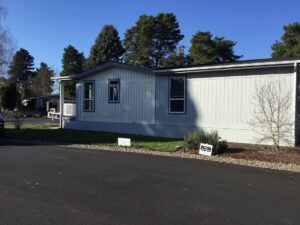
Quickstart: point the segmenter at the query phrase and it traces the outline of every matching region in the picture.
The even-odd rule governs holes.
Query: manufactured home
[[[256,143],[258,133],[253,126],[249,124],[256,106],[252,104],[254,93],[258,84],[270,80],[278,80],[286,90],[291,90],[292,105],[289,112],[295,122],[299,112],[299,72],[298,66],[300,59],[279,60],[267,59],[264,60],[250,60],[227,63],[183,67],[148,69],[136,66],[112,62],[105,63],[91,70],[75,75],[55,78],[60,82],[60,99],[63,106],[64,93],[64,81],[71,80],[76,80],[76,115],[72,116],[61,116],[61,126],[64,128],[86,130],[91,130],[165,137],[182,138],[189,132],[199,128],[205,131],[217,130],[220,136],[230,142],[249,143]],[[296,123],[287,145],[294,145],[299,143]]]

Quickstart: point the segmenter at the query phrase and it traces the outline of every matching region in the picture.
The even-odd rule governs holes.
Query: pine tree
[[[280,59],[280,58],[284,58],[299,57],[300,55],[300,24],[299,22],[295,22],[284,26],[284,33],[281,38],[281,41],[276,41],[272,46],[272,57]]]
[[[164,61],[173,53],[176,48],[178,44],[184,37],[181,33],[177,19],[175,15],[171,13],[161,13],[154,17],[146,15],[141,15],[135,25],[126,32],[125,37],[124,43],[126,51],[125,56],[125,62],[131,64],[140,65],[146,67],[155,67],[162,66]]]
[[[65,50],[64,51],[62,61],[63,69],[60,74],[60,76],[64,76],[75,75],[80,73],[84,71],[84,65],[85,59],[83,53],[79,53],[78,50],[71,45],[70,45],[63,49]],[[71,81],[67,81],[69,82],[65,82],[65,95],[71,97],[75,97],[75,91],[76,87],[75,86],[75,82]]]
[[[34,96],[41,96],[50,95],[52,92],[53,81],[50,78],[55,76],[55,72],[51,68],[50,69],[46,63],[42,62],[40,65],[40,69],[39,67],[36,71],[36,76],[32,86],[32,92]]]
[[[28,51],[22,48],[21,49],[17,51],[13,57],[13,60],[9,67],[8,74],[10,75],[10,79],[12,79],[14,83],[15,82],[17,89],[17,91],[20,95],[20,99],[18,101],[17,105],[20,106],[21,100],[23,100],[29,97],[30,97],[30,87],[32,84],[33,80],[35,76],[34,67],[34,58],[30,55]]]
[[[15,83],[11,82],[8,83],[8,84],[0,88],[0,94],[1,92],[0,99],[0,106],[2,106],[4,108],[9,110],[13,110],[17,105],[18,107],[18,102],[20,98],[19,94],[17,92],[17,88]]]
[[[125,36],[124,45],[126,50],[124,58],[126,63],[130,64],[139,65],[146,67],[151,67],[155,65],[151,58],[152,54],[152,40],[154,37],[153,35],[155,31],[155,19],[153,16],[143,15],[139,17],[139,18],[135,26],[126,31]]]
[[[163,66],[170,67],[182,66],[186,66],[190,64],[190,60],[188,55],[185,54],[185,47],[183,46],[179,46],[179,48],[175,51],[164,61]]]
[[[90,55],[87,61],[87,67],[90,69],[95,67],[105,62],[107,62],[112,61],[117,62],[121,61],[121,57],[124,53],[124,49],[118,33],[117,29],[111,25],[105,25],[102,29],[95,41],[94,45],[92,46],[90,51]]]
[[[189,50],[190,56],[193,64],[203,64],[213,62],[215,61],[215,44],[212,38],[213,35],[209,32],[198,32],[192,37],[191,42],[191,46]]]
[[[236,44],[237,43],[230,40],[225,40],[224,37],[215,37],[209,32],[198,32],[191,38],[191,46],[189,50],[191,60],[193,65],[194,64],[216,63],[225,62],[233,62],[241,58],[243,56],[235,55],[233,49]]]

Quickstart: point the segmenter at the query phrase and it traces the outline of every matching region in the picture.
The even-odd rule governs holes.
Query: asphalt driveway
[[[103,151],[85,151],[54,146],[8,146],[1,144],[0,149],[0,225],[14,225],[19,224],[26,225],[69,224],[76,225],[103,224],[107,225],[118,224],[138,225],[145,224],[169,224],[173,225],[194,224],[221,224],[226,225],[249,224],[277,224],[300,225],[300,175],[298,174],[230,165],[197,160],[177,159],[137,154],[109,152]]]

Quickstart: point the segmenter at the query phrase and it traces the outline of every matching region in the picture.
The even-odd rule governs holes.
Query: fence
[[[76,116],[76,104],[72,103],[66,103],[64,104],[64,108],[63,115],[66,116]]]
[[[76,104],[72,103],[64,103],[64,116],[68,116],[72,117],[76,116]],[[50,110],[49,108],[48,114],[48,118],[52,118],[52,120],[55,119],[59,119],[60,117],[60,112],[56,112],[55,108],[51,108]]]

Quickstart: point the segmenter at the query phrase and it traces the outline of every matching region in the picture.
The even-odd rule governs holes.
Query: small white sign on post
[[[213,146],[208,144],[201,143],[200,146],[199,150],[199,154],[209,156],[211,156],[213,151]]]
[[[131,139],[129,138],[118,138],[118,146],[122,146],[131,147]]]

